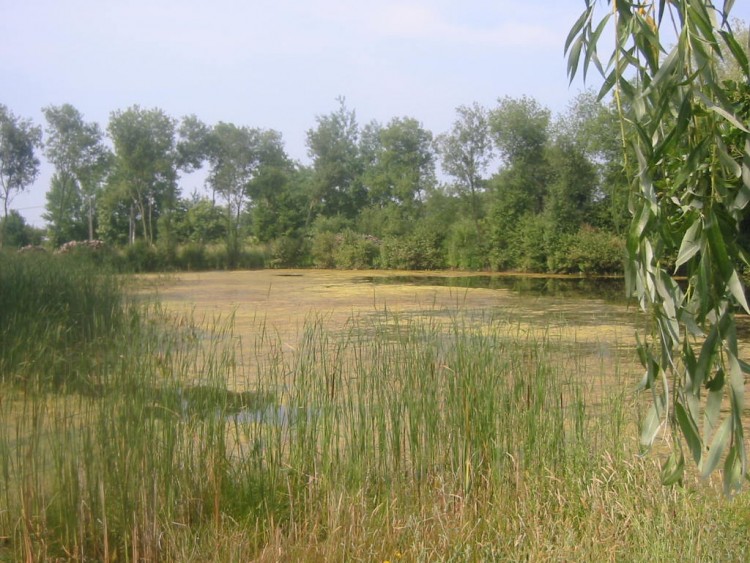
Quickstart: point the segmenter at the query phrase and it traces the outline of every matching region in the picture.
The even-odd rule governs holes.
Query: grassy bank
[[[231,318],[204,321],[128,304],[118,279],[89,272],[84,283],[78,270],[61,264],[46,266],[66,292],[23,281],[11,282],[25,313],[2,316],[4,336],[14,327],[13,361],[5,359],[0,394],[0,561],[29,559],[223,561],[276,560],[601,560],[748,559],[746,533],[750,518],[747,492],[729,502],[710,484],[688,478],[682,488],[662,488],[655,460],[634,455],[636,400],[626,391],[628,382],[610,385],[617,368],[603,357],[599,380],[584,369],[581,352],[548,334],[532,333],[489,317],[481,323],[457,313],[450,319],[419,319],[388,312],[378,316],[356,316],[336,330],[312,316],[292,345],[259,319],[236,335]],[[48,317],[34,308],[43,304],[51,310],[81,310],[93,329],[81,330],[80,353],[66,353],[58,332],[76,316]],[[2,262],[0,280],[17,279],[31,266]],[[42,359],[47,345],[56,353],[55,363]],[[90,296],[100,291],[110,296],[103,303]]]

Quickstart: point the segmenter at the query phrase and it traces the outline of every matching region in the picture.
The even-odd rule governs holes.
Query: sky
[[[315,119],[337,109],[337,97],[344,97],[361,126],[374,119],[384,124],[396,117],[414,117],[436,135],[451,129],[456,107],[477,102],[491,109],[500,97],[529,95],[559,114],[585,86],[578,80],[569,86],[563,47],[569,29],[583,10],[584,0],[155,0],[0,0],[0,101],[15,114],[43,125],[42,107],[69,103],[105,130],[111,112],[135,105],[161,109],[176,119],[192,113],[209,125],[220,121],[281,131],[290,157],[307,164],[306,132],[317,125]],[[45,162],[38,180],[10,203],[34,226],[43,226],[44,198],[53,170]],[[183,178],[180,185],[185,196],[202,185],[201,174]],[[736,2],[733,15],[750,22],[750,2]]]

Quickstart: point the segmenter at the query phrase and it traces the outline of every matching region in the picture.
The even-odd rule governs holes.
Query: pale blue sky
[[[529,95],[558,113],[583,88],[579,81],[568,87],[563,47],[568,30],[585,6],[583,0],[245,0],[0,0],[0,101],[17,114],[43,124],[41,107],[70,103],[105,129],[111,111],[131,106],[158,107],[175,118],[193,113],[209,124],[219,121],[280,130],[290,156],[306,163],[305,132],[315,125],[315,117],[335,109],[337,96],[344,96],[362,125],[373,119],[385,122],[394,117],[413,116],[436,135],[450,128],[457,106],[476,101],[491,108],[499,97]],[[31,222],[39,226],[50,174],[48,165],[35,185],[11,203]],[[750,1],[737,1],[734,15],[750,21]],[[181,185],[187,196],[200,180],[188,177]]]

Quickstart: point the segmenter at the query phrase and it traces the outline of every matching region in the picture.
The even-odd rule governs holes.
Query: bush
[[[391,269],[401,269],[414,270],[419,269],[426,270],[443,268],[445,264],[442,248],[442,237],[436,232],[423,229],[404,237],[388,237],[384,239],[380,252],[380,267]]]
[[[325,268],[330,269],[336,267],[336,262],[334,254],[336,249],[337,241],[337,235],[332,232],[325,231],[314,234],[312,241],[311,253],[314,265],[319,268]]]
[[[374,266],[379,256],[379,242],[376,238],[366,235],[362,235],[350,230],[348,230],[337,236],[337,243],[334,247],[333,255],[335,266],[341,269],[368,269]]]
[[[599,274],[621,274],[623,270],[623,262],[625,254],[625,243],[621,238],[614,234],[584,225],[576,234],[567,236],[550,258],[550,269],[557,272],[566,273]]]
[[[309,251],[305,239],[297,236],[285,236],[274,240],[271,244],[271,256],[269,265],[273,268],[285,268],[306,266],[309,261]]]
[[[131,244],[126,246],[123,253],[125,268],[129,271],[138,273],[145,272],[154,272],[163,268],[162,258],[160,256],[156,247],[143,240],[138,240]]]
[[[446,260],[448,267],[466,270],[482,270],[488,266],[487,252],[484,246],[484,242],[478,230],[475,221],[464,219],[452,224],[446,242],[447,256]]]
[[[196,271],[208,269],[208,263],[205,245],[197,242],[190,242],[178,248],[177,255],[177,264],[180,269],[190,271]]]

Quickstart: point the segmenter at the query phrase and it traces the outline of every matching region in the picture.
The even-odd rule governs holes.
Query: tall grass
[[[469,560],[516,559],[594,560],[747,559],[746,532],[750,511],[746,495],[726,502],[707,484],[688,482],[684,488],[666,489],[658,485],[653,461],[632,455],[635,435],[628,421],[632,400],[619,385],[585,370],[584,351],[564,345],[553,335],[527,336],[499,321],[478,322],[458,314],[443,320],[414,320],[390,314],[352,319],[346,327],[332,331],[320,318],[309,318],[297,342],[283,342],[261,321],[240,342],[229,319],[204,322],[169,315],[157,308],[126,315],[113,333],[96,368],[101,392],[74,394],[27,386],[23,350],[36,355],[41,343],[17,341],[14,369],[3,378],[0,435],[0,559],[237,561],[242,560]],[[19,291],[33,291],[34,285],[18,285]],[[611,374],[613,366],[602,364],[602,373]]]
[[[78,385],[94,385],[90,378],[95,374],[102,347],[108,347],[121,331],[128,318],[121,278],[103,270],[85,256],[18,255],[14,253],[1,253],[0,259],[0,380],[5,381],[12,377],[18,383],[47,386]]]

